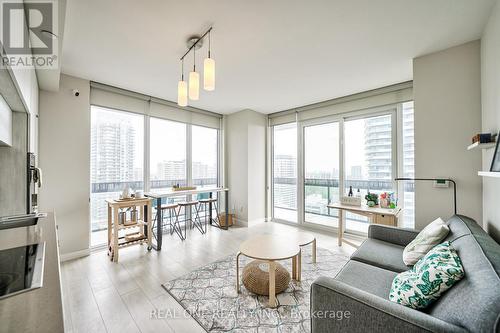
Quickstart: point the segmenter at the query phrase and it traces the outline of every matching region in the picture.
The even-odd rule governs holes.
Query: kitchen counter
[[[64,324],[59,259],[59,254],[55,218],[54,213],[48,213],[46,218],[40,218],[36,226],[0,230],[0,250],[36,243],[45,242],[45,257],[43,277],[43,284],[41,288],[19,294],[0,300],[0,332],[64,332]]]

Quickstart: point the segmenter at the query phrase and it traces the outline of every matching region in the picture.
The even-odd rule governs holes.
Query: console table
[[[339,210],[338,237],[338,246],[341,246],[343,241],[349,243],[343,239],[344,228],[343,224],[344,216],[344,211],[350,212],[356,214],[368,217],[370,222],[371,223],[387,225],[392,226],[398,226],[398,219],[402,210],[400,207],[398,207],[391,209],[382,208],[378,206],[373,207],[369,207],[363,203],[361,206],[355,206],[342,204],[338,202],[336,203],[331,203],[327,205],[328,208],[337,209]]]

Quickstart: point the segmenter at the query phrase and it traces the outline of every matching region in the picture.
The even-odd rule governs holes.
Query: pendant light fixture
[[[204,89],[207,91],[211,91],[215,90],[215,63],[214,59],[211,58],[211,32],[209,32],[209,37],[208,56],[209,57],[204,60],[204,74],[203,72],[204,80]]]
[[[182,62],[182,68],[181,81],[178,82],[178,106],[187,106],[188,100],[199,100],[200,80],[200,76],[198,72],[196,72],[196,50],[202,47],[204,38],[209,35],[208,58],[204,59],[203,88],[208,91],[213,91],[215,88],[215,62],[211,57],[211,34],[212,26],[201,36],[192,36],[188,39],[187,44],[188,49],[180,59]],[[188,82],[184,81],[183,60],[193,50],[193,70],[189,73]]]
[[[186,81],[184,81],[184,60],[182,60],[181,63],[181,79],[178,83],[178,97],[177,101],[178,105],[184,107],[188,105],[188,85]]]
[[[196,52],[196,48],[193,48],[193,71],[189,73],[189,99],[192,100],[199,100],[199,84],[200,86],[199,79],[199,73],[196,72],[196,58],[195,54]]]

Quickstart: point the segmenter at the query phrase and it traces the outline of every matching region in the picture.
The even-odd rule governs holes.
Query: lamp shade
[[[187,106],[188,102],[188,85],[186,81],[185,81],[182,80],[178,82],[178,97],[177,102],[179,106]]]
[[[212,91],[215,90],[215,63],[214,59],[210,58],[206,58],[204,61],[204,89],[208,91]]]
[[[189,99],[194,100],[198,100],[199,98],[199,85],[200,87],[199,73],[193,71],[189,73]]]

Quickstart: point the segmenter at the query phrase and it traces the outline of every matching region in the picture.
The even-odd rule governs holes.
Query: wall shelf
[[[484,171],[480,171],[479,170],[478,175],[484,177],[489,177],[500,178],[500,172],[494,172]]]
[[[495,147],[496,143],[497,142],[481,143],[477,142],[472,144],[467,147],[467,150],[482,149],[486,149]]]

